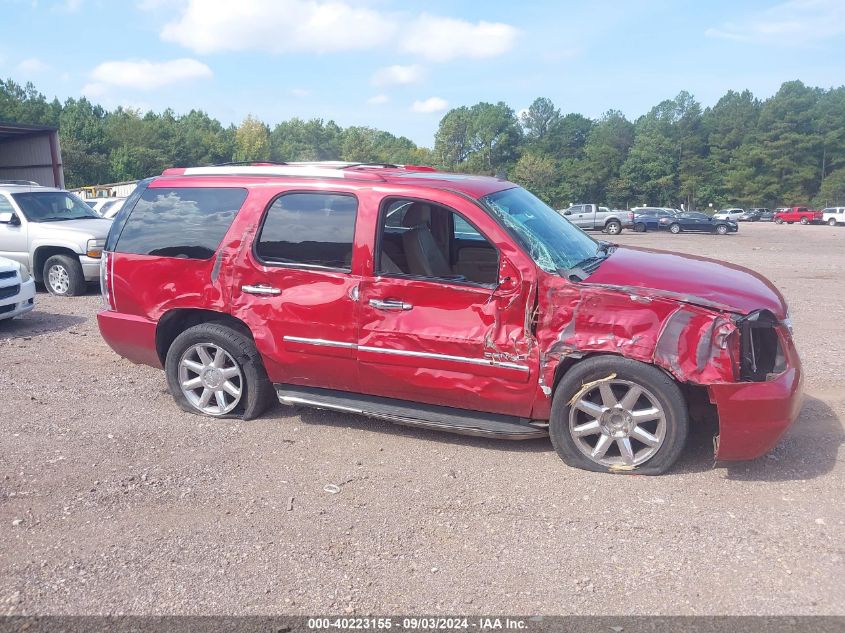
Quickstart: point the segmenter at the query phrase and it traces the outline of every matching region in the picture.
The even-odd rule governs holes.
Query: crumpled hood
[[[49,237],[63,238],[71,240],[80,240],[83,248],[87,239],[103,239],[107,237],[112,224],[111,220],[98,218],[35,223],[34,227],[30,227],[32,235],[32,228],[37,227],[34,232],[34,236],[38,239]]]
[[[641,289],[689,303],[745,314],[762,309],[770,310],[780,321],[786,318],[787,307],[784,298],[770,281],[754,271],[729,263],[691,255],[631,247],[617,247],[603,263],[582,283],[619,287],[625,289]]]

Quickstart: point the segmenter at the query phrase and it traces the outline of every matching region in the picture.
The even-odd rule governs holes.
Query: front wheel
[[[809,224],[809,222],[808,218],[804,217],[803,216],[800,220],[800,224],[805,225]]]
[[[605,231],[610,235],[617,235],[621,233],[622,226],[619,222],[615,220],[610,220],[605,226]]]
[[[565,374],[555,390],[549,428],[552,443],[562,460],[570,466],[598,472],[651,474],[661,474],[671,467],[681,453],[686,440],[689,422],[686,404],[678,386],[668,375],[653,366],[616,356],[598,356],[580,362]]]
[[[726,225],[717,225],[716,228],[716,233],[720,235],[724,235],[728,233],[728,229]]]
[[[784,222],[782,218],[775,218],[774,221],[777,224],[783,224],[783,222]]]
[[[252,340],[244,334],[222,323],[203,323],[185,330],[174,340],[167,353],[165,367],[169,391],[181,408],[188,412],[220,418],[233,417],[249,420],[261,414],[273,400],[274,393],[259,354]]]
[[[679,224],[675,223],[674,223],[670,225],[669,230],[672,234],[678,234],[681,232],[681,228]]]
[[[54,255],[46,260],[43,270],[43,281],[48,291],[52,294],[58,296],[77,296],[83,294],[86,290],[86,283],[80,262],[76,258],[66,255]]]

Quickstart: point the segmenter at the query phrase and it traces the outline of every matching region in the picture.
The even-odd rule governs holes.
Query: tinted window
[[[239,188],[148,188],[143,193],[131,212],[121,233],[115,251],[126,253],[198,259],[208,259],[213,255],[247,196],[247,190]]]
[[[263,262],[326,267],[350,270],[357,208],[357,200],[354,196],[342,194],[298,193],[280,196],[268,210],[256,246],[256,254]]]

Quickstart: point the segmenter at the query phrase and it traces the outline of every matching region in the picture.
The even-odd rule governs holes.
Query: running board
[[[326,389],[300,386],[275,384],[277,395],[282,403],[356,414],[387,420],[402,425],[420,427],[466,435],[489,437],[514,440],[533,439],[547,436],[547,425],[543,423],[534,424],[523,418],[419,403],[408,401]]]

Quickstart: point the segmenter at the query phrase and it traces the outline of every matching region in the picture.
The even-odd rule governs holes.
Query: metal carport
[[[49,126],[30,125],[0,121],[0,180],[22,180],[33,181],[44,186],[64,188],[64,176],[57,128]]]

